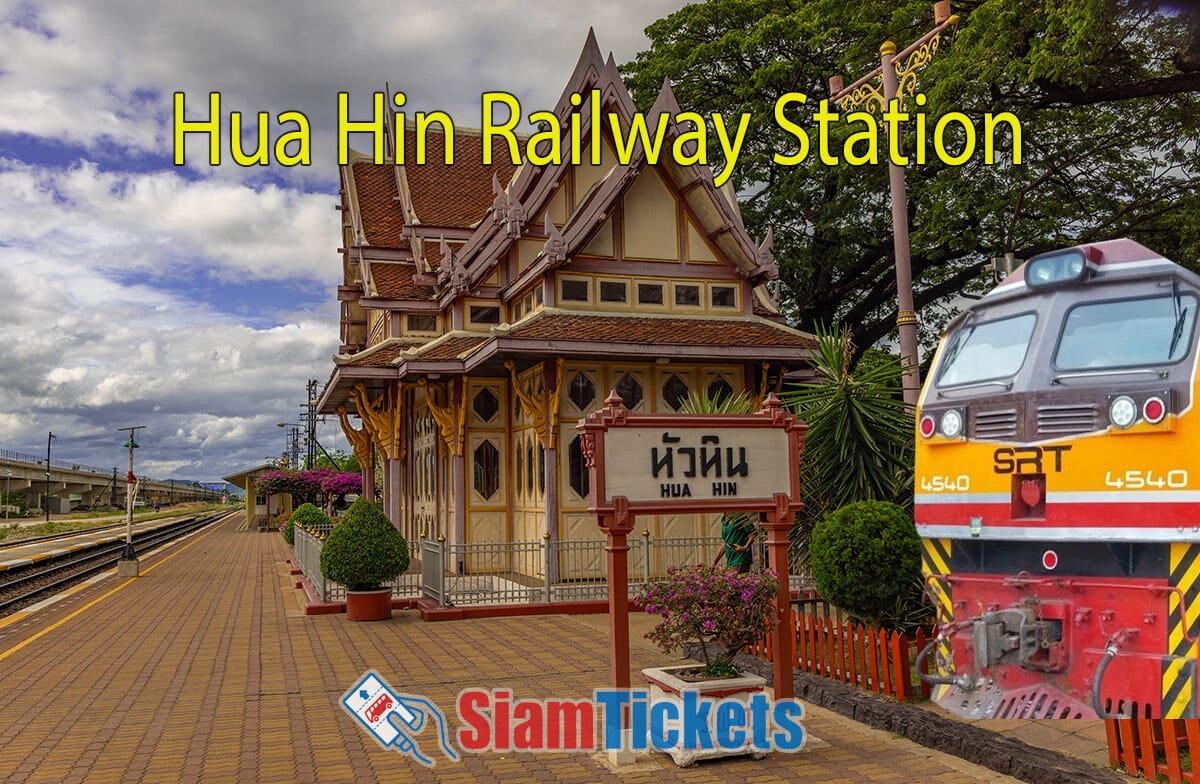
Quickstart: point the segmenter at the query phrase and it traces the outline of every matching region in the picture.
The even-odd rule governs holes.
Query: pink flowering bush
[[[733,657],[747,645],[757,640],[777,622],[774,605],[779,583],[774,571],[741,573],[726,568],[696,565],[688,567],[668,569],[666,578],[649,583],[643,593],[645,612],[662,617],[662,621],[644,636],[668,653],[689,643],[698,643],[705,663],[700,675],[708,677],[718,677],[736,674],[738,670],[732,664]]]
[[[350,493],[360,493],[362,484],[361,475],[356,473],[341,472],[330,468],[320,468],[308,470],[276,470],[267,472],[259,477],[258,484],[260,488],[273,494],[290,494],[297,504],[316,503],[323,497],[340,497]]]
[[[329,471],[320,478],[319,482],[322,492],[331,496],[343,496],[349,494],[360,494],[362,487],[362,476],[358,473],[341,472],[331,471],[327,469],[316,469],[320,471]]]

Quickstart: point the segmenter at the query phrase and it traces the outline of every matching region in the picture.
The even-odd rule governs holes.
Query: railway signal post
[[[118,562],[118,575],[123,578],[139,576],[139,566],[132,543],[132,534],[133,512],[137,485],[137,481],[133,471],[133,450],[139,447],[135,440],[136,431],[147,426],[135,426],[126,428],[118,428],[119,432],[129,431],[128,442],[122,446],[128,448],[129,469],[127,479],[126,507],[127,519],[125,548],[121,558]]]

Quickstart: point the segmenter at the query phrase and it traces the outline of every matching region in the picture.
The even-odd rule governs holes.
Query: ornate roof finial
[[[558,228],[551,219],[547,209],[544,222],[544,230],[548,238],[544,246],[544,251],[550,262],[551,269],[556,267],[566,260],[566,242]]]
[[[510,199],[507,214],[505,218],[505,226],[507,235],[512,238],[516,238],[520,236],[526,216],[524,208],[519,200]]]
[[[503,222],[506,221],[509,207],[509,200],[506,192],[499,182],[498,177],[493,171],[492,188],[494,196],[491,217],[493,224],[498,225]]]
[[[456,262],[453,250],[449,245],[443,235],[440,239],[440,250],[442,258],[437,274],[437,284],[442,287],[449,285]]]
[[[465,268],[457,257],[453,249],[442,235],[440,242],[440,248],[442,256],[442,262],[438,272],[437,281],[439,286],[447,287],[457,295],[467,292],[470,287],[470,277]]]
[[[774,260],[772,252],[773,240],[773,229],[769,225],[765,237],[755,250],[755,261],[757,266],[749,275],[754,279],[763,279],[772,280],[778,278],[778,266]]]

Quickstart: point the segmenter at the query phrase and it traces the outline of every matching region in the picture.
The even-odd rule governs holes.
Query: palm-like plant
[[[697,414],[751,414],[757,412],[761,407],[759,402],[750,394],[744,391],[735,395],[719,395],[711,398],[705,389],[691,391],[679,409],[680,413]]]
[[[801,385],[782,394],[783,403],[808,425],[801,471],[805,506],[793,538],[793,544],[804,549],[814,524],[831,511],[860,500],[882,500],[897,503],[911,513],[912,493],[912,452],[914,437],[913,415],[901,399],[901,365],[895,357],[873,358],[869,354],[852,367],[853,348],[849,334],[836,329],[815,331],[817,345],[811,364],[817,376],[816,383]]]

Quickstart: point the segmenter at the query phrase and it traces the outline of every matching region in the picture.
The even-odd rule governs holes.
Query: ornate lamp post
[[[864,106],[882,113],[893,109],[892,102],[896,101],[895,109],[903,111],[905,96],[915,95],[917,71],[928,63],[937,50],[942,32],[959,21],[958,15],[951,15],[949,0],[934,3],[935,28],[898,53],[895,42],[885,41],[880,47],[881,65],[849,86],[843,88],[840,74],[830,78],[831,99],[842,109],[849,110]],[[899,331],[904,372],[904,400],[907,405],[915,407],[920,391],[920,379],[916,314],[914,310],[904,168],[896,164],[889,155],[889,178],[898,302],[897,326]],[[899,150],[898,138],[893,144]],[[874,83],[880,81],[882,89]]]
[[[137,577],[139,570],[135,552],[132,543],[132,535],[133,513],[137,482],[133,472],[134,458],[133,450],[139,447],[135,440],[136,431],[147,426],[136,426],[125,428],[118,428],[120,432],[129,431],[129,439],[123,446],[128,449],[128,466],[126,503],[127,519],[125,548],[121,558],[118,562],[118,573],[120,577]]]

